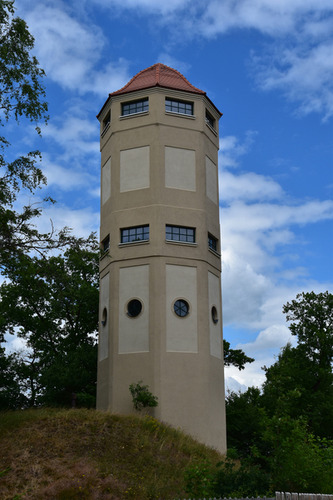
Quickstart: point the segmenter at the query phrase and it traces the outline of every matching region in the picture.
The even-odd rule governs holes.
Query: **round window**
[[[107,322],[107,310],[108,309],[104,308],[102,313],[102,317],[101,322],[102,326],[105,326]]]
[[[188,315],[189,311],[189,305],[185,300],[179,299],[180,300],[176,300],[174,304],[174,312],[180,317],[184,317]]]
[[[218,323],[218,314],[217,310],[215,306],[213,306],[211,310],[211,314],[213,323],[216,324]]]
[[[127,314],[128,316],[133,318],[136,317],[141,313],[142,309],[142,304],[140,300],[136,299],[133,299],[129,301],[127,305]]]

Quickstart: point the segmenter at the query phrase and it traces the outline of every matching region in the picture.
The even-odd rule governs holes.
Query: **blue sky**
[[[58,228],[68,224],[77,235],[86,235],[99,229],[99,126],[96,116],[109,93],[120,88],[137,73],[159,61],[178,70],[195,86],[205,91],[221,112],[219,168],[222,240],[224,335],[234,348],[242,348],[257,360],[242,372],[231,367],[226,370],[227,387],[236,388],[260,384],[264,381],[263,365],[269,365],[290,337],[281,306],[301,291],[333,291],[333,203],[332,199],[333,187],[333,7],[332,0],[87,0],[16,0],[17,13],[25,19],[36,40],[35,53],[47,76],[45,80],[50,113],[49,125],[43,128],[43,139],[37,138],[31,126],[24,123],[7,131],[18,153],[37,147],[43,152],[42,167],[48,178],[48,188],[36,195],[50,194],[58,201],[39,222],[40,228],[47,229],[50,217]]]

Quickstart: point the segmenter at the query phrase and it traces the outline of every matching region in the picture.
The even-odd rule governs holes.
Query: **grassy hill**
[[[149,416],[127,416],[113,415],[93,410],[71,410],[40,409],[0,413],[0,500],[36,499],[40,500],[49,499],[65,500],[78,499],[133,499],[137,500],[160,499],[166,500],[187,497],[184,488],[184,471],[188,465],[207,460],[213,464],[222,459],[217,452],[202,445],[180,431],[162,424]]]

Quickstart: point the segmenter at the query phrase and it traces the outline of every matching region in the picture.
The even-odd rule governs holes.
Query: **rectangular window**
[[[211,114],[206,110],[206,116],[205,114],[206,119],[206,123],[212,128],[215,130],[215,120]]]
[[[149,109],[149,102],[147,98],[142,99],[138,100],[122,103],[121,107],[122,109],[122,116],[125,116],[134,114],[138,113],[147,112]]]
[[[195,243],[195,228],[183,227],[180,226],[166,225],[166,240],[171,241],[176,241],[190,243]]]
[[[165,100],[165,110],[171,112],[175,113],[188,115],[193,116],[193,104],[194,103],[190,102],[183,101],[167,98]]]
[[[106,132],[110,125],[111,118],[111,114],[110,110],[109,110],[106,115],[104,119],[103,120],[102,127],[102,131],[101,135],[103,136]]]
[[[121,230],[121,243],[127,243],[143,241],[148,241],[149,239],[149,225],[145,225],[143,226],[139,226],[122,229]]]
[[[101,250],[103,253],[108,251],[110,247],[110,236],[109,234],[106,238],[105,237],[101,243]]]
[[[210,249],[216,252],[218,251],[218,240],[210,234],[208,234],[208,245]]]

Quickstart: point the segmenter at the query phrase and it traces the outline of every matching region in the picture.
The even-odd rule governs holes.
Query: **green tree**
[[[37,403],[58,404],[70,404],[74,392],[78,399],[93,402],[96,382],[98,311],[98,246],[95,236],[92,235],[86,240],[72,238],[71,243],[62,255],[42,257],[23,255],[6,268],[8,279],[0,288],[0,332],[15,334],[25,339],[31,354],[29,359],[22,360],[17,367],[17,374],[25,384],[26,392],[29,396],[31,406]]]
[[[332,372],[333,350],[333,295],[327,291],[323,293],[316,294],[315,292],[301,293],[296,296],[296,300],[287,303],[283,308],[287,321],[292,321],[289,327],[292,334],[297,337],[298,344],[298,348],[303,354],[309,360],[320,369]],[[320,376],[316,381],[316,385],[320,386]]]
[[[296,299],[284,306],[283,310],[287,315],[287,321],[293,321],[289,327],[293,335],[297,336],[298,344],[294,348],[289,345],[282,349],[277,361],[270,368],[265,367],[266,377],[263,387],[262,403],[270,416],[288,416],[294,419],[305,418],[309,425],[310,431],[315,435],[332,439],[333,403],[333,381],[332,366],[333,344],[333,295],[327,292],[316,294],[312,292],[299,294]]]
[[[22,392],[17,369],[16,356],[15,354],[5,355],[5,349],[0,346],[0,410],[20,408],[27,406],[27,398]]]
[[[48,121],[48,106],[45,100],[45,91],[42,81],[45,75],[36,58],[30,54],[34,46],[34,38],[30,33],[24,20],[15,16],[14,0],[0,0],[0,126],[2,127],[9,122],[19,124],[23,119],[35,124],[36,132],[40,134],[39,123]],[[41,156],[39,151],[31,151],[24,155],[14,159],[10,143],[4,136],[0,134],[0,272],[5,273],[7,262],[17,254],[34,250],[38,251],[61,245],[67,234],[66,229],[56,235],[52,227],[48,233],[41,234],[33,224],[34,219],[42,214],[42,205],[34,203],[18,208],[17,203],[19,192],[23,190],[33,194],[37,188],[46,183],[46,179],[39,167]],[[45,198],[43,202],[54,202],[50,198]]]
[[[227,395],[226,400],[227,437],[228,448],[234,448],[240,457],[247,457],[251,452],[252,447],[256,445],[261,436],[265,426],[266,415],[265,411],[262,407],[260,390],[255,387],[249,387],[246,392],[242,393],[231,392]]]
[[[230,343],[223,339],[224,357],[224,366],[228,366],[232,365],[237,367],[240,370],[244,369],[246,363],[252,363],[255,359],[249,357],[240,349],[235,350],[230,348]]]
[[[274,416],[266,422],[266,427],[261,439],[269,452],[262,457],[264,464],[263,468],[270,472],[270,491],[310,492],[331,493],[333,486],[332,462],[333,456],[333,442],[313,435],[309,430],[307,423],[301,419],[291,419],[287,416],[283,417]]]

